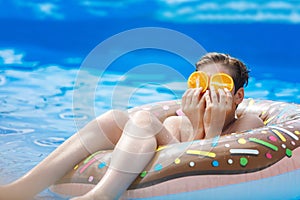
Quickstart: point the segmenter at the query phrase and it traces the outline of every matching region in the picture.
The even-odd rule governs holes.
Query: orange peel
[[[208,87],[208,81],[209,79],[206,73],[201,71],[195,71],[197,72],[193,72],[189,77],[187,82],[188,84],[188,88],[198,88],[202,87],[202,92],[206,91],[206,90]]]
[[[212,87],[213,86],[216,90],[221,89],[227,88],[230,91],[232,91],[234,86],[234,83],[232,77],[225,73],[218,73],[212,76],[211,75],[210,82],[210,87]]]

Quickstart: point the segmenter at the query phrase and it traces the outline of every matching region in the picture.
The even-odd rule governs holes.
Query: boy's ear
[[[240,87],[234,96],[234,101],[236,104],[237,105],[241,103],[243,101],[244,97],[244,88],[242,87],[241,89]]]

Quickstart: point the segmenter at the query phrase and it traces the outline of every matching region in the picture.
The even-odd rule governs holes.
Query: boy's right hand
[[[184,113],[189,119],[193,127],[195,138],[193,139],[202,139],[203,136],[204,138],[204,130],[203,119],[205,108],[205,100],[202,96],[202,87],[198,88],[188,89],[184,94],[182,98],[182,110]]]

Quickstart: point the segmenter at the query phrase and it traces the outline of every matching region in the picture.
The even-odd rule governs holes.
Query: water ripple
[[[34,129],[17,129],[11,128],[0,126],[0,136],[3,135],[3,136],[12,135],[21,135],[29,133],[34,132]]]
[[[6,79],[5,76],[0,75],[0,86],[4,85],[6,83]]]
[[[67,112],[59,114],[59,117],[62,119],[73,120],[77,119],[75,120],[84,120],[88,118],[88,116],[84,114],[78,113],[75,114],[71,112]]]
[[[0,114],[9,114],[16,111],[17,109],[17,107],[13,105],[9,104],[8,104],[3,100],[0,99],[0,104],[2,104],[2,106],[0,110]]]
[[[62,144],[65,140],[65,138],[55,137],[49,137],[45,139],[38,139],[34,140],[34,143],[39,146],[46,147],[57,147]]]

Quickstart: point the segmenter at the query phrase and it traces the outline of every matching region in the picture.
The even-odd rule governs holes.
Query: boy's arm
[[[247,114],[243,116],[236,121],[235,125],[232,130],[234,131],[232,132],[238,132],[253,129],[265,126],[261,118],[260,119],[257,115],[251,114]]]

